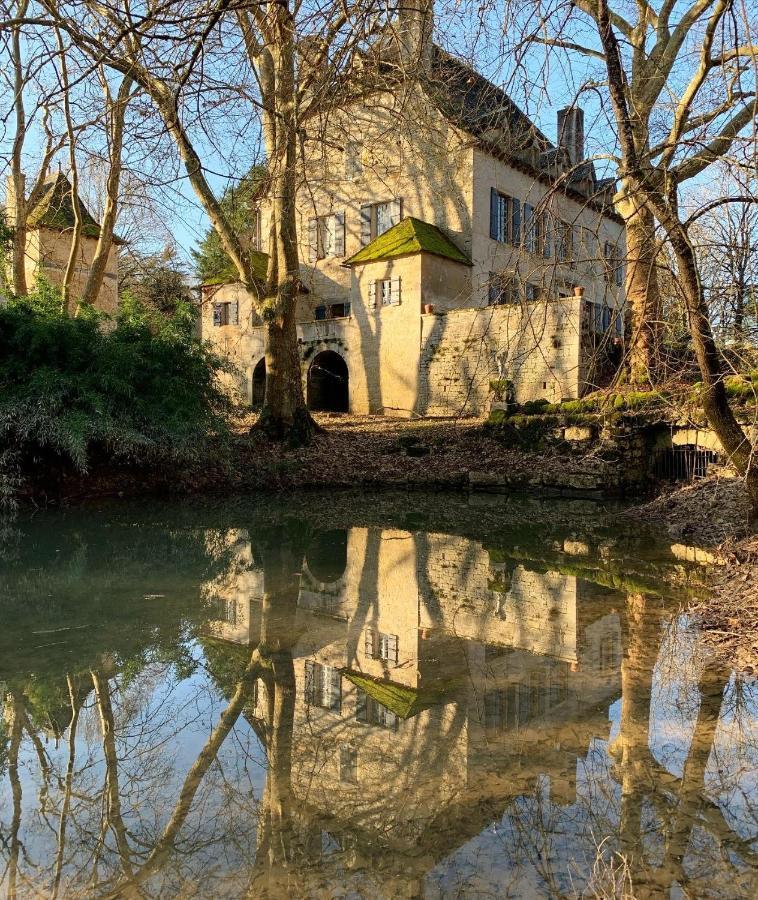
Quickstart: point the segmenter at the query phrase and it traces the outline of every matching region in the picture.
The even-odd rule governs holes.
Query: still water
[[[681,608],[702,577],[691,552],[625,521],[612,509],[587,504],[421,494],[364,496],[313,494],[293,499],[103,507],[16,519],[0,532],[0,892],[10,897],[311,897],[315,898],[570,897],[755,897],[758,842],[756,684],[713,663]]]

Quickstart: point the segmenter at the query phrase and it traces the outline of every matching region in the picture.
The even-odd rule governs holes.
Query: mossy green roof
[[[66,176],[60,172],[45,181],[41,198],[35,205],[28,215],[27,224],[30,228],[45,227],[61,231],[72,230],[75,226],[75,218],[72,187]],[[88,237],[98,238],[100,234],[100,225],[89,212],[80,197],[79,206],[82,223],[82,234]],[[114,243],[123,243],[119,239],[114,236]]]
[[[445,692],[444,687],[434,690],[427,689],[423,691],[400,685],[387,681],[381,681],[362,675],[353,672],[345,671],[344,676],[363,691],[400,718],[405,720],[432,706],[445,702]]]
[[[472,265],[467,256],[436,226],[413,217],[407,217],[369,243],[345,262],[348,266],[384,260],[424,252],[449,259],[467,265]]]

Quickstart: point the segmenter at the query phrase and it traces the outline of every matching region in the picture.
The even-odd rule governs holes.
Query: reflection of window
[[[357,765],[357,749],[347,746],[340,747],[339,764],[339,777],[341,783],[357,784],[358,780]]]
[[[504,689],[497,689],[484,691],[485,727],[489,732],[500,732],[516,727],[517,720],[516,685],[511,685]]]
[[[386,634],[371,629],[366,631],[365,640],[365,647],[366,655],[370,658],[383,660],[397,664],[398,662],[398,635]]]
[[[337,668],[320,664],[307,660],[305,664],[305,699],[307,704],[333,710],[339,710],[341,705],[341,675]]]
[[[237,625],[237,604],[235,600],[217,597],[212,600],[213,617],[217,620],[233,626]]]
[[[361,206],[360,214],[361,220],[361,245],[365,245],[400,222],[402,218],[402,199],[395,199],[390,201]]]
[[[359,689],[357,695],[356,720],[360,722],[385,728],[391,730],[396,730],[398,726],[398,719],[397,715],[373,698],[369,696],[363,691]]]

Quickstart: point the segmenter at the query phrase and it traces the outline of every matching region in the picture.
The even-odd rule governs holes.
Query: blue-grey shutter
[[[550,258],[552,254],[552,230],[550,212],[544,212],[542,216],[542,240],[543,244],[542,251],[544,258]]]
[[[308,224],[309,246],[309,261],[314,262],[319,258],[318,235],[318,222],[317,218],[310,218]]]
[[[334,241],[334,255],[337,257],[343,257],[345,254],[345,213],[339,213],[334,215],[335,238]]]
[[[391,226],[394,226],[400,222],[402,218],[402,198],[392,200],[390,207],[390,218]]]
[[[213,326],[218,327],[222,325],[222,305],[219,303],[215,303],[213,306]]]
[[[524,229],[524,245],[527,252],[535,253],[535,228],[534,207],[528,203],[524,203],[523,209]]]
[[[571,258],[572,266],[575,267],[580,255],[580,244],[578,226],[572,226],[571,231]]]
[[[362,690],[358,688],[356,698],[356,720],[363,722],[368,722],[367,707],[367,694]]]
[[[511,244],[514,246],[520,246],[521,242],[521,204],[519,198],[511,198]]]
[[[490,237],[494,240],[499,240],[499,195],[495,188],[491,188],[490,201]]]
[[[330,708],[333,710],[339,711],[341,707],[341,676],[340,672],[336,667],[332,667],[330,673]]]
[[[230,306],[230,324],[239,325],[239,305],[238,301],[233,301]]]
[[[361,245],[364,246],[371,242],[372,237],[371,233],[372,215],[372,209],[371,205],[362,205],[360,211],[361,226],[360,237]]]

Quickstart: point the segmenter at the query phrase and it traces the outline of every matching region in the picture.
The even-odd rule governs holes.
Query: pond
[[[325,898],[570,897],[755,897],[758,848],[756,683],[714,663],[682,608],[687,597],[703,589],[698,554],[628,521],[614,508],[589,503],[421,493],[362,495],[313,493],[291,498],[111,505],[17,517],[0,532],[0,891],[11,897],[302,897]]]

